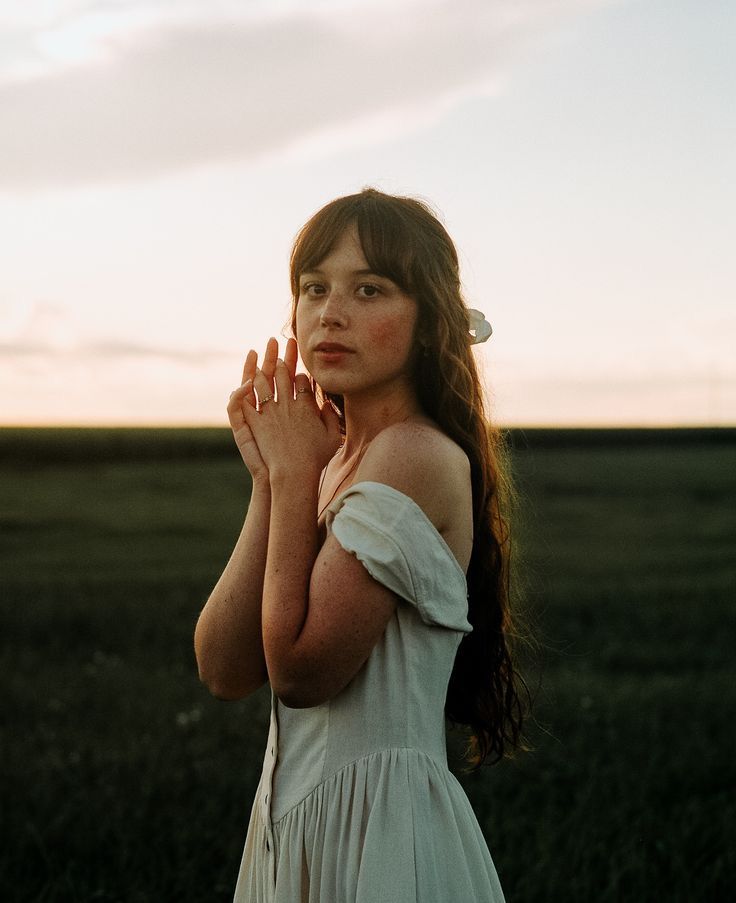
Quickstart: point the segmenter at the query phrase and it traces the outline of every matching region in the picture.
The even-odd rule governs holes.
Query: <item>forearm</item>
[[[258,481],[254,483],[244,525],[228,563],[213,590],[199,618],[195,631],[195,650],[200,677],[214,695],[226,699],[242,698],[257,689],[268,679],[262,641],[261,612],[268,541],[271,498],[268,481]]]
[[[269,540],[263,592],[262,624],[264,653],[272,686],[276,695],[286,695],[292,687],[298,686],[302,675],[295,649],[308,612],[309,589],[312,571],[318,552],[317,504],[319,474],[307,475],[302,474],[274,476],[271,481],[271,511]]]

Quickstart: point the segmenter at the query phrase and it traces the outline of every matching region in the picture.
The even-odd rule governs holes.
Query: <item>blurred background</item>
[[[448,761],[469,795],[510,903],[657,901],[684,903],[728,899],[736,882],[736,771],[732,717],[736,699],[736,384],[734,280],[735,8],[728,0],[315,0],[50,0],[0,5],[0,663],[3,672],[0,879],[4,901],[205,902],[231,899],[266,740],[270,688],[238,703],[217,703],[198,682],[192,647],[194,624],[235,543],[250,499],[250,483],[230,434],[225,407],[248,350],[287,334],[289,249],[297,228],[327,200],[369,186],[424,198],[435,206],[458,246],[468,305],[484,310],[495,334],[474,350],[483,371],[493,419],[503,430],[520,501],[512,512],[516,601],[534,639],[516,651],[535,698],[526,753],[473,776],[462,773],[463,732],[448,732]]]
[[[367,186],[424,197],[437,207],[460,250],[468,304],[484,310],[495,332],[480,352],[498,420],[507,425],[726,425],[736,420],[736,310],[733,303],[736,190],[731,168],[736,144],[736,63],[730,50],[736,12],[729,0],[436,0],[157,0],[61,0],[0,5],[0,22],[0,424],[225,425],[229,389],[239,383],[244,355],[281,332],[289,312],[288,254],[295,231],[324,202]]]

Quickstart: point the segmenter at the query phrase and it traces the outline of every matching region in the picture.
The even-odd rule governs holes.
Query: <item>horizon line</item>
[[[736,423],[631,423],[627,424],[613,423],[491,423],[500,430],[509,429],[522,430],[526,429],[595,430],[673,430],[677,429],[688,430],[719,429],[731,430],[736,429]],[[220,423],[98,423],[0,423],[0,430],[9,429],[90,429],[149,429],[153,430],[178,429],[221,429],[226,430],[230,429],[229,425]]]

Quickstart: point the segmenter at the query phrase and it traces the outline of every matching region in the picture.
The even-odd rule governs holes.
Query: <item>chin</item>
[[[346,387],[344,376],[335,372],[329,368],[321,368],[318,363],[314,370],[308,371],[310,376],[320,387],[323,391],[332,394],[343,394]]]
[[[316,381],[324,393],[327,393],[335,395],[345,395],[345,387],[342,382],[328,377],[323,381],[320,380],[314,377]]]

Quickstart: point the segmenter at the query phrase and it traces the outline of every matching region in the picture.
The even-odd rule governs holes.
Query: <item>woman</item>
[[[239,541],[197,624],[195,644],[201,678],[218,698],[241,699],[269,681],[272,693],[271,721],[263,772],[251,816],[235,897],[236,901],[291,903],[503,901],[503,896],[485,840],[460,784],[447,768],[444,715],[472,729],[469,757],[475,766],[508,753],[519,742],[521,707],[507,642],[509,539],[502,507],[511,487],[501,465],[503,445],[486,421],[471,344],[490,336],[490,326],[461,301],[457,253],[443,226],[423,203],[368,190],[327,204],[298,233],[291,256],[292,332],[281,361],[276,340],[269,340],[260,370],[254,350],[247,355],[242,385],[232,393],[228,411],[235,439],[254,483],[251,502]],[[297,344],[309,374],[296,374]]]

